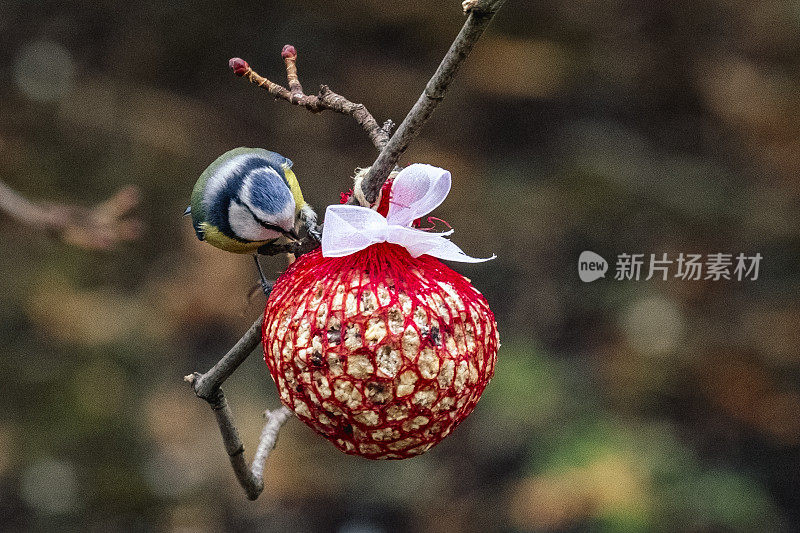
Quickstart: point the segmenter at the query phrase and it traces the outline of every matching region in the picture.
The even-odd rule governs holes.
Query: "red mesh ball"
[[[265,359],[282,401],[304,422],[345,452],[373,459],[399,459],[423,453],[447,436],[473,409],[493,373],[499,341],[495,319],[484,297],[462,276],[431,256],[413,257],[401,246],[380,243],[342,258],[323,258],[319,249],[298,259],[277,281],[266,306],[263,336]]]

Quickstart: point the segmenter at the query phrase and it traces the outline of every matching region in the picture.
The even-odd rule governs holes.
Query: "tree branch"
[[[389,141],[383,148],[362,182],[362,189],[369,204],[375,202],[385,181],[401,156],[443,98],[456,73],[499,8],[505,0],[479,1],[469,0],[463,8],[470,11],[467,20],[417,101]],[[348,203],[357,204],[356,195],[352,195]]]
[[[261,342],[263,315],[261,315],[229,351],[208,371],[204,374],[196,373],[187,376],[183,379],[190,383],[196,395],[210,403],[214,399],[215,390],[236,370]]]
[[[265,411],[266,423],[251,467],[248,466],[244,457],[244,447],[235,424],[232,412],[221,388],[215,388],[207,399],[215,415],[223,441],[224,446],[237,479],[247,494],[248,499],[256,500],[264,489],[263,474],[265,462],[275,445],[278,433],[283,424],[287,421],[292,412],[284,406],[273,412]],[[188,379],[195,376],[187,376]]]
[[[139,218],[129,216],[140,202],[140,192],[137,186],[128,186],[121,189],[108,199],[94,207],[86,207],[68,204],[54,203],[39,203],[29,200],[0,180],[0,210],[18,222],[26,226],[55,235],[67,243],[91,250],[107,250],[113,248],[118,243],[137,239],[142,231],[142,224]]]
[[[379,125],[363,104],[354,103],[334,92],[326,85],[321,85],[317,95],[305,95],[298,77],[296,65],[297,55],[296,49],[291,45],[286,45],[281,52],[286,66],[289,89],[273,82],[255,72],[246,61],[240,58],[233,58],[229,61],[229,65],[237,76],[246,78],[252,83],[264,88],[275,97],[305,108],[314,113],[320,112],[327,109],[353,117],[356,121],[366,132],[372,142],[378,150],[382,150],[389,140],[389,133]]]
[[[459,67],[470,52],[497,10],[506,0],[465,0],[462,5],[469,14],[466,22],[423,92],[394,135],[389,138],[394,123],[388,119],[381,127],[363,105],[351,102],[323,85],[316,96],[304,94],[296,69],[296,50],[289,44],[281,52],[286,65],[289,90],[255,73],[243,59],[232,58],[229,64],[236,74],[265,89],[274,96],[314,112],[328,109],[352,116],[364,129],[380,152],[377,159],[362,182],[362,188],[369,202],[374,202],[395,164],[443,98]],[[211,369],[204,374],[195,373],[185,377],[199,398],[207,400],[214,411],[234,472],[250,499],[256,499],[263,490],[263,477],[264,465],[270,450],[274,447],[279,429],[292,412],[284,406],[273,412],[266,411],[267,422],[262,433],[252,466],[248,469],[244,457],[244,448],[235,426],[232,413],[220,386],[259,344],[263,322],[262,315],[229,352]],[[301,254],[310,251],[320,243],[308,237],[302,241],[262,247],[258,253],[270,255],[281,253]],[[355,203],[355,193],[348,203]]]
[[[263,474],[266,460],[274,447],[277,439],[278,433],[283,424],[288,420],[292,413],[287,407],[283,406],[274,411],[265,411],[265,417],[267,421],[262,432],[259,444],[255,453],[251,468],[251,472],[254,477],[263,481]]]
[[[249,499],[255,500],[263,490],[263,473],[266,460],[270,452],[274,448],[279,430],[289,417],[292,411],[283,406],[273,412],[265,411],[267,420],[251,467],[248,466],[244,457],[244,446],[238,434],[232,412],[220,386],[254,350],[260,344],[263,315],[261,315],[228,353],[205,374],[195,373],[185,376],[184,380],[191,385],[196,395],[209,403],[217,421],[225,448],[238,481],[245,491]]]

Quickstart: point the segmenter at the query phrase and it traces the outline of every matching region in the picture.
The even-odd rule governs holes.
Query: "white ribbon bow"
[[[386,217],[366,207],[347,205],[331,205],[326,208],[321,247],[323,257],[343,257],[364,249],[373,244],[385,242],[397,244],[407,249],[414,258],[425,254],[447,260],[472,263],[487,261],[496,257],[476,258],[469,256],[445,237],[452,234],[453,230],[441,233],[432,233],[411,227],[413,221],[429,213],[443,202],[451,188],[451,175],[449,171],[426,164],[411,164],[398,173],[392,185],[390,206]]]

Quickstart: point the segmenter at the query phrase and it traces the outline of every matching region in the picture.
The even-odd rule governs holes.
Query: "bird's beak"
[[[188,206],[185,211],[184,210],[183,216],[186,216],[191,214],[191,206]]]
[[[292,230],[284,231],[284,235],[294,240],[300,240],[300,237],[294,228],[290,229]]]

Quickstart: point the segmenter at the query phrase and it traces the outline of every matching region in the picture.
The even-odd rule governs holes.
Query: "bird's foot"
[[[274,287],[274,282],[266,279],[261,268],[257,253],[253,256],[259,276],[261,288],[265,296],[268,298],[271,292]]]

